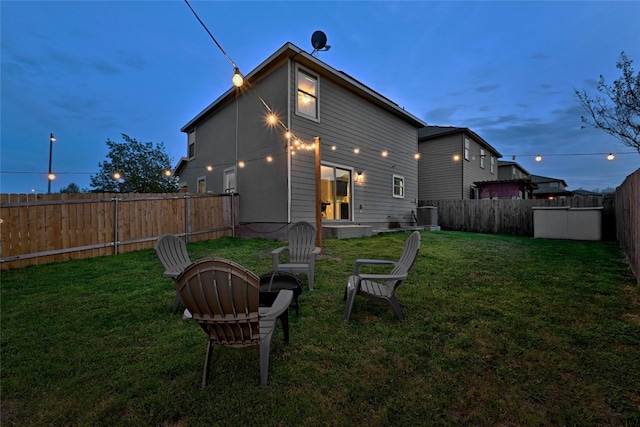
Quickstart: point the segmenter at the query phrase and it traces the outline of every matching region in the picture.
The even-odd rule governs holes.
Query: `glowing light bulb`
[[[207,167],[206,165],[206,170],[210,172],[213,170],[213,166],[209,165]]]
[[[336,145],[332,145],[331,149],[332,151],[336,151],[337,148]]]
[[[274,113],[270,113],[267,118],[267,120],[270,125],[274,125],[276,124],[278,120],[276,115]]]
[[[385,150],[383,152],[382,150],[381,156],[386,158],[388,156],[388,152],[389,151]]]
[[[542,160],[542,156],[538,154],[538,155],[535,156],[535,160],[536,162],[540,162]]]
[[[611,161],[615,159],[615,155],[613,153],[609,153],[607,157],[607,160]]]
[[[420,153],[415,153],[414,155],[414,159],[419,160],[421,156]]]
[[[47,176],[47,178],[51,181],[55,180],[56,179],[56,175],[53,173],[49,173]]]
[[[307,95],[306,94],[302,96],[302,102],[305,104],[309,104],[311,102],[311,98]]]
[[[360,149],[359,148],[356,148],[352,151],[356,154],[359,154],[360,153]]]
[[[170,177],[172,174],[173,173],[169,170],[165,170],[164,173],[165,176]]]
[[[458,154],[454,154],[452,158],[454,162],[458,162],[460,159],[460,155]]]
[[[266,161],[270,163],[273,161],[273,157],[269,155],[269,156],[266,157]]]
[[[244,168],[246,165],[247,164],[243,161],[239,161],[238,164],[238,165],[240,168]]]
[[[122,179],[121,178],[121,174],[117,172],[116,171],[113,175],[113,179],[116,180]]]
[[[236,66],[234,69],[234,73],[232,79],[233,86],[240,87],[244,84],[244,79],[239,70]]]

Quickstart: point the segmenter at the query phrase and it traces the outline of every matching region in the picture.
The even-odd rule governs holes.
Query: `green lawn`
[[[397,290],[406,320],[397,322],[390,308],[358,297],[349,324],[342,321],[344,286],[356,258],[397,258],[408,234],[398,233],[359,239],[323,241],[323,258],[317,262],[316,291],[305,290],[300,298],[300,316],[291,315],[291,342],[285,346],[279,326],[272,341],[269,386],[261,387],[258,348],[238,349],[215,348],[208,388],[199,390],[207,337],[194,322],[169,313],[175,293],[172,282],[164,276],[152,250],[8,271],[1,274],[1,393],[3,426],[51,425],[96,426],[196,426],[205,425],[362,426],[471,425],[491,426],[592,425],[640,425],[640,290],[615,243],[559,241],[457,232],[422,232],[422,251],[407,281]],[[235,260],[259,274],[270,270],[270,251],[282,244],[271,240],[226,238],[187,245],[192,259],[215,255]]]

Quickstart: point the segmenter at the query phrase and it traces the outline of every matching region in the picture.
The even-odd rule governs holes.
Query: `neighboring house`
[[[322,61],[290,43],[286,43],[256,68],[245,76],[245,84],[239,89],[231,88],[180,129],[187,135],[186,156],[179,161],[176,170],[182,191],[219,193],[230,192],[239,193],[240,235],[286,236],[287,224],[303,220],[316,224],[316,160],[319,160],[322,220],[323,228],[327,225],[366,225],[376,228],[389,228],[390,224],[409,225],[414,223],[418,197],[417,130],[427,125],[391,101],[343,72],[334,69]],[[305,145],[312,146],[315,136],[321,140],[320,160],[315,157],[314,150],[299,149]],[[276,125],[267,125],[267,107],[277,114]],[[290,131],[294,136],[287,139],[285,131]],[[298,139],[304,143],[297,146]]]
[[[553,178],[536,175],[531,175],[531,180],[538,185],[538,189],[534,190],[533,197],[535,199],[552,199],[572,196],[572,192],[566,190],[567,184],[563,179]]]
[[[498,180],[509,180],[526,179],[530,179],[530,173],[515,161],[502,161],[498,160]]]
[[[538,185],[532,182],[530,178],[530,174],[524,168],[514,161],[498,161],[498,180],[474,182],[478,189],[478,198],[483,199],[532,199],[534,190],[538,188]]]
[[[427,126],[418,131],[418,141],[420,156],[418,167],[419,181],[419,200],[458,199],[478,198],[477,189],[475,182],[498,180],[498,159],[503,156],[485,140],[468,128],[431,126]]]
[[[493,181],[474,182],[478,189],[478,199],[533,199],[533,192],[538,188],[537,184],[533,183],[530,179],[526,178],[520,179],[513,179]]]

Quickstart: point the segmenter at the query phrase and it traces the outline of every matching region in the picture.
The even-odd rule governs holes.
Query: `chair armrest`
[[[408,276],[408,272],[402,268],[402,271],[394,274],[360,274],[358,277],[362,280],[382,281],[395,280],[404,280]]]
[[[391,265],[395,266],[397,263],[393,261],[384,260],[366,259],[358,259],[355,264],[354,271],[353,275],[359,275],[358,271],[359,271],[360,266],[369,264],[370,265]]]
[[[293,290],[280,290],[277,297],[272,305],[265,314],[260,317],[265,318],[270,318],[275,319],[285,311],[289,306],[293,298]]]
[[[279,255],[284,251],[289,249],[288,246],[283,246],[271,251],[272,259],[272,265],[274,270],[276,270],[279,263]]]

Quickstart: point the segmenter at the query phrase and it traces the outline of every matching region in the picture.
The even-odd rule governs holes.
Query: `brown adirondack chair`
[[[397,262],[384,260],[364,259],[358,259],[356,262],[353,275],[349,277],[345,293],[346,307],[344,316],[344,320],[348,321],[350,317],[356,295],[360,295],[375,301],[379,301],[390,305],[393,309],[398,319],[403,320],[402,312],[396,296],[396,291],[398,287],[407,276],[415,261],[420,247],[420,232],[414,231],[405,242],[403,252],[400,258]],[[366,274],[360,273],[360,267],[366,265],[389,265],[393,267],[388,274]],[[375,282],[380,280],[382,283]]]
[[[167,234],[160,237],[154,247],[155,252],[159,261],[165,270],[163,276],[172,278],[174,281],[186,267],[192,263],[187,252],[186,245],[184,241],[174,235]],[[181,302],[181,298],[178,292],[173,303],[172,314],[175,314]]]
[[[230,347],[260,346],[261,385],[267,385],[270,345],[277,318],[287,310],[293,298],[293,290],[281,290],[273,303],[270,307],[259,308],[259,278],[253,273],[235,262],[220,258],[204,258],[188,266],[177,279],[177,288],[187,308],[209,338],[206,353],[201,387],[205,388],[209,371],[209,366],[214,344]]]
[[[302,221],[292,225],[289,230],[289,242],[288,246],[283,246],[272,251],[272,266],[274,271],[287,271],[295,274],[302,273],[307,276],[309,290],[313,290],[314,286],[315,264],[316,256],[321,252],[321,248],[317,247],[315,242],[316,234],[316,228],[309,223]],[[287,263],[280,263],[280,254],[284,251],[288,251],[289,258]]]

